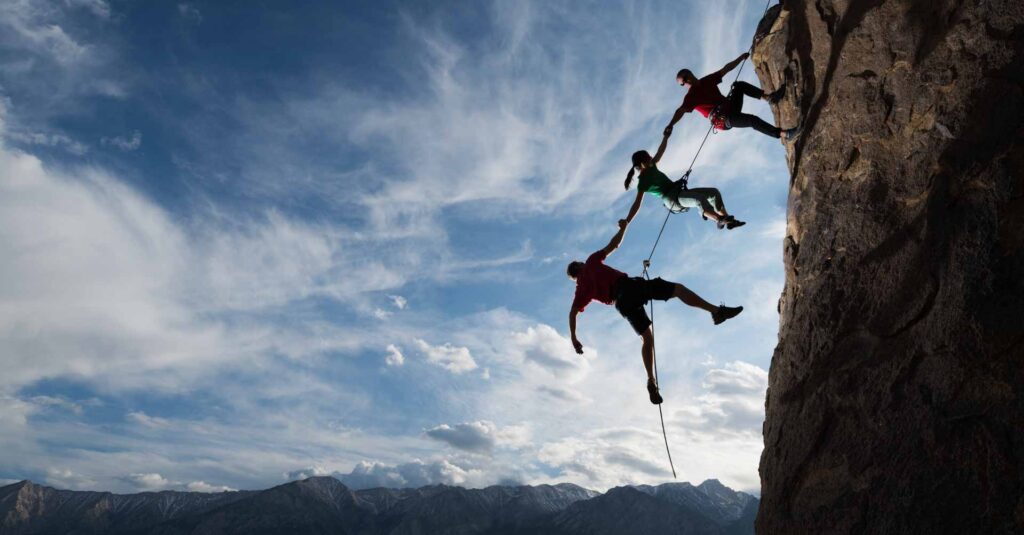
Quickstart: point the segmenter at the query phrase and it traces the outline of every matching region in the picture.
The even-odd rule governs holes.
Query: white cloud
[[[65,468],[50,467],[46,469],[46,474],[44,478],[45,483],[58,489],[79,490],[95,490],[97,482],[88,476],[81,474]]]
[[[41,396],[34,396],[29,400],[34,404],[42,406],[58,407],[71,412],[77,415],[82,415],[83,409],[81,405],[61,397],[57,397],[40,395]]]
[[[464,468],[446,459],[426,461],[415,459],[410,462],[393,465],[378,462],[360,461],[348,472],[330,471],[320,465],[285,473],[286,480],[296,480],[320,476],[332,476],[353,489],[361,489],[382,487],[391,488],[415,488],[434,484],[455,485],[464,485],[480,475],[480,471],[470,468]]]
[[[426,357],[427,361],[442,367],[455,374],[460,374],[477,368],[477,364],[470,353],[469,349],[465,347],[457,347],[453,346],[449,343],[437,346],[433,346],[420,339],[416,339],[416,344]]]
[[[63,0],[68,5],[74,7],[80,7],[89,11],[99,18],[104,19],[109,19],[111,15],[111,10],[109,4],[104,0]]]
[[[372,315],[376,318],[380,320],[386,320],[393,314],[390,312],[379,308],[373,309]]]
[[[228,492],[238,490],[233,488],[225,486],[212,485],[202,481],[194,481],[187,484],[184,488],[188,491],[194,492],[213,493]]]
[[[727,364],[723,367],[709,370],[705,375],[701,385],[705,393],[696,398],[695,402],[682,410],[683,420],[682,426],[690,431],[709,433],[718,437],[734,434],[760,438],[764,415],[764,402],[768,381],[768,374],[766,370],[744,362],[736,361]]]
[[[124,477],[125,480],[140,491],[152,491],[165,490],[174,484],[173,483],[157,473],[134,473]]]
[[[410,487],[414,488],[433,484],[464,485],[470,481],[477,471],[465,469],[446,460],[438,460],[426,462],[417,459],[411,462],[395,465],[389,465],[373,462],[360,462],[347,474],[335,473],[334,476],[351,488],[358,489],[379,487],[402,488]]]
[[[408,303],[406,298],[400,295],[388,295],[388,298],[392,300],[394,307],[400,310],[406,309]]]
[[[130,421],[148,428],[166,428],[171,427],[172,422],[164,418],[150,416],[141,411],[135,411],[127,413],[126,418]]]
[[[553,328],[544,323],[528,327],[525,331],[512,333],[507,347],[511,355],[517,356],[523,363],[533,365],[564,379],[568,376],[576,376],[585,372],[588,367],[588,361],[583,357],[576,354],[568,338],[562,336]]]
[[[19,132],[7,132],[3,134],[6,139],[17,142],[29,145],[36,145],[61,148],[72,154],[79,156],[86,154],[89,150],[85,145],[63,134],[31,132],[33,133]]]
[[[385,360],[385,365],[393,367],[401,367],[404,363],[404,357],[400,349],[396,346],[392,344],[389,344],[386,349],[387,353]]]
[[[500,427],[489,421],[482,420],[473,422],[468,422],[451,425],[443,424],[424,431],[427,436],[447,444],[456,449],[478,454],[492,454],[496,448],[521,448],[530,444],[531,434],[529,427],[523,424]]]
[[[332,475],[332,471],[328,470],[322,466],[319,465],[287,472],[284,474],[284,478],[289,481],[306,479],[312,477],[319,477]]]
[[[455,448],[475,453],[490,453],[494,447],[496,429],[493,423],[484,421],[457,424],[453,426],[444,424],[425,431],[426,435],[443,442]]]
[[[112,146],[123,151],[129,152],[137,150],[141,145],[142,139],[142,135],[140,131],[137,130],[132,133],[130,137],[117,136],[108,138],[108,137],[101,138],[101,144],[105,146]]]

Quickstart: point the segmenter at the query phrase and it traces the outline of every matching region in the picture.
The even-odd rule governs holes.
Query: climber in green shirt
[[[665,151],[669,135],[665,135],[656,153],[653,157],[645,150],[635,152],[632,156],[632,165],[625,181],[625,188],[629,190],[634,174],[639,171],[636,198],[624,220],[627,224],[633,220],[641,206],[644,193],[650,193],[662,198],[664,205],[674,211],[687,210],[691,208],[700,208],[704,217],[716,222],[719,229],[733,229],[745,224],[727,213],[719,189],[709,187],[697,188],[687,188],[682,179],[674,182],[658,169],[657,165]]]

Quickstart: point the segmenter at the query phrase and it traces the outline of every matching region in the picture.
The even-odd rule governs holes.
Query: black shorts
[[[675,290],[675,284],[659,278],[648,280],[641,277],[624,277],[616,282],[616,300],[615,307],[622,316],[627,319],[635,331],[639,335],[646,331],[652,323],[643,306],[652,299],[666,301],[672,298]]]

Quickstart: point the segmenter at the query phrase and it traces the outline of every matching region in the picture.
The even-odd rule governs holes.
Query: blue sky
[[[115,490],[259,488],[311,474],[334,474],[352,486],[573,482],[591,488],[670,481],[656,410],[647,402],[638,339],[611,307],[591,306],[578,320],[586,355],[574,355],[565,320],[574,290],[563,266],[605,245],[634,197],[621,188],[634,149],[653,150],[682,93],[673,76],[682,66],[707,73],[746,50],[764,4],[758,2],[434,2],[430,3],[122,2],[103,0],[11,0],[0,7],[0,309],[0,480],[31,479],[65,488]],[[690,183],[719,186],[731,211],[750,224],[732,232],[719,231],[693,213],[672,216],[654,261],[653,274],[684,283],[711,301],[745,305],[743,316],[715,328],[707,315],[674,302],[657,308],[659,362],[669,436],[681,480],[719,479],[735,488],[756,491],[766,371],[776,339],[787,176],[781,144],[754,132],[730,131],[710,139]],[[610,264],[637,275],[663,220],[664,209],[649,198]],[[708,125],[705,119],[690,115],[677,127],[661,168],[675,177],[684,170]],[[770,119],[766,104],[747,101],[748,109]],[[757,83],[749,65],[741,78]]]

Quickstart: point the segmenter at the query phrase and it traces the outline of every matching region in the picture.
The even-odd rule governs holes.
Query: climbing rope
[[[666,227],[669,217],[676,212],[672,208],[668,208],[665,218],[649,255],[643,262],[643,275],[647,281],[650,281],[649,270],[651,261]],[[680,179],[682,187],[686,188],[688,179],[699,156],[715,126],[713,121],[696,152],[687,170]],[[649,299],[649,314],[651,322],[652,346],[652,364],[656,388],[660,385],[658,377],[658,372],[656,356],[656,345],[653,341],[654,335],[654,306],[653,299]],[[663,416],[662,404],[657,404],[667,456],[674,479],[677,478],[673,463]],[[747,52],[748,57],[743,59],[738,68],[728,95],[731,97],[734,85],[738,80],[753,48],[756,43],[752,41],[751,45]],[[767,0],[761,19],[763,20],[769,9],[772,0]]]

